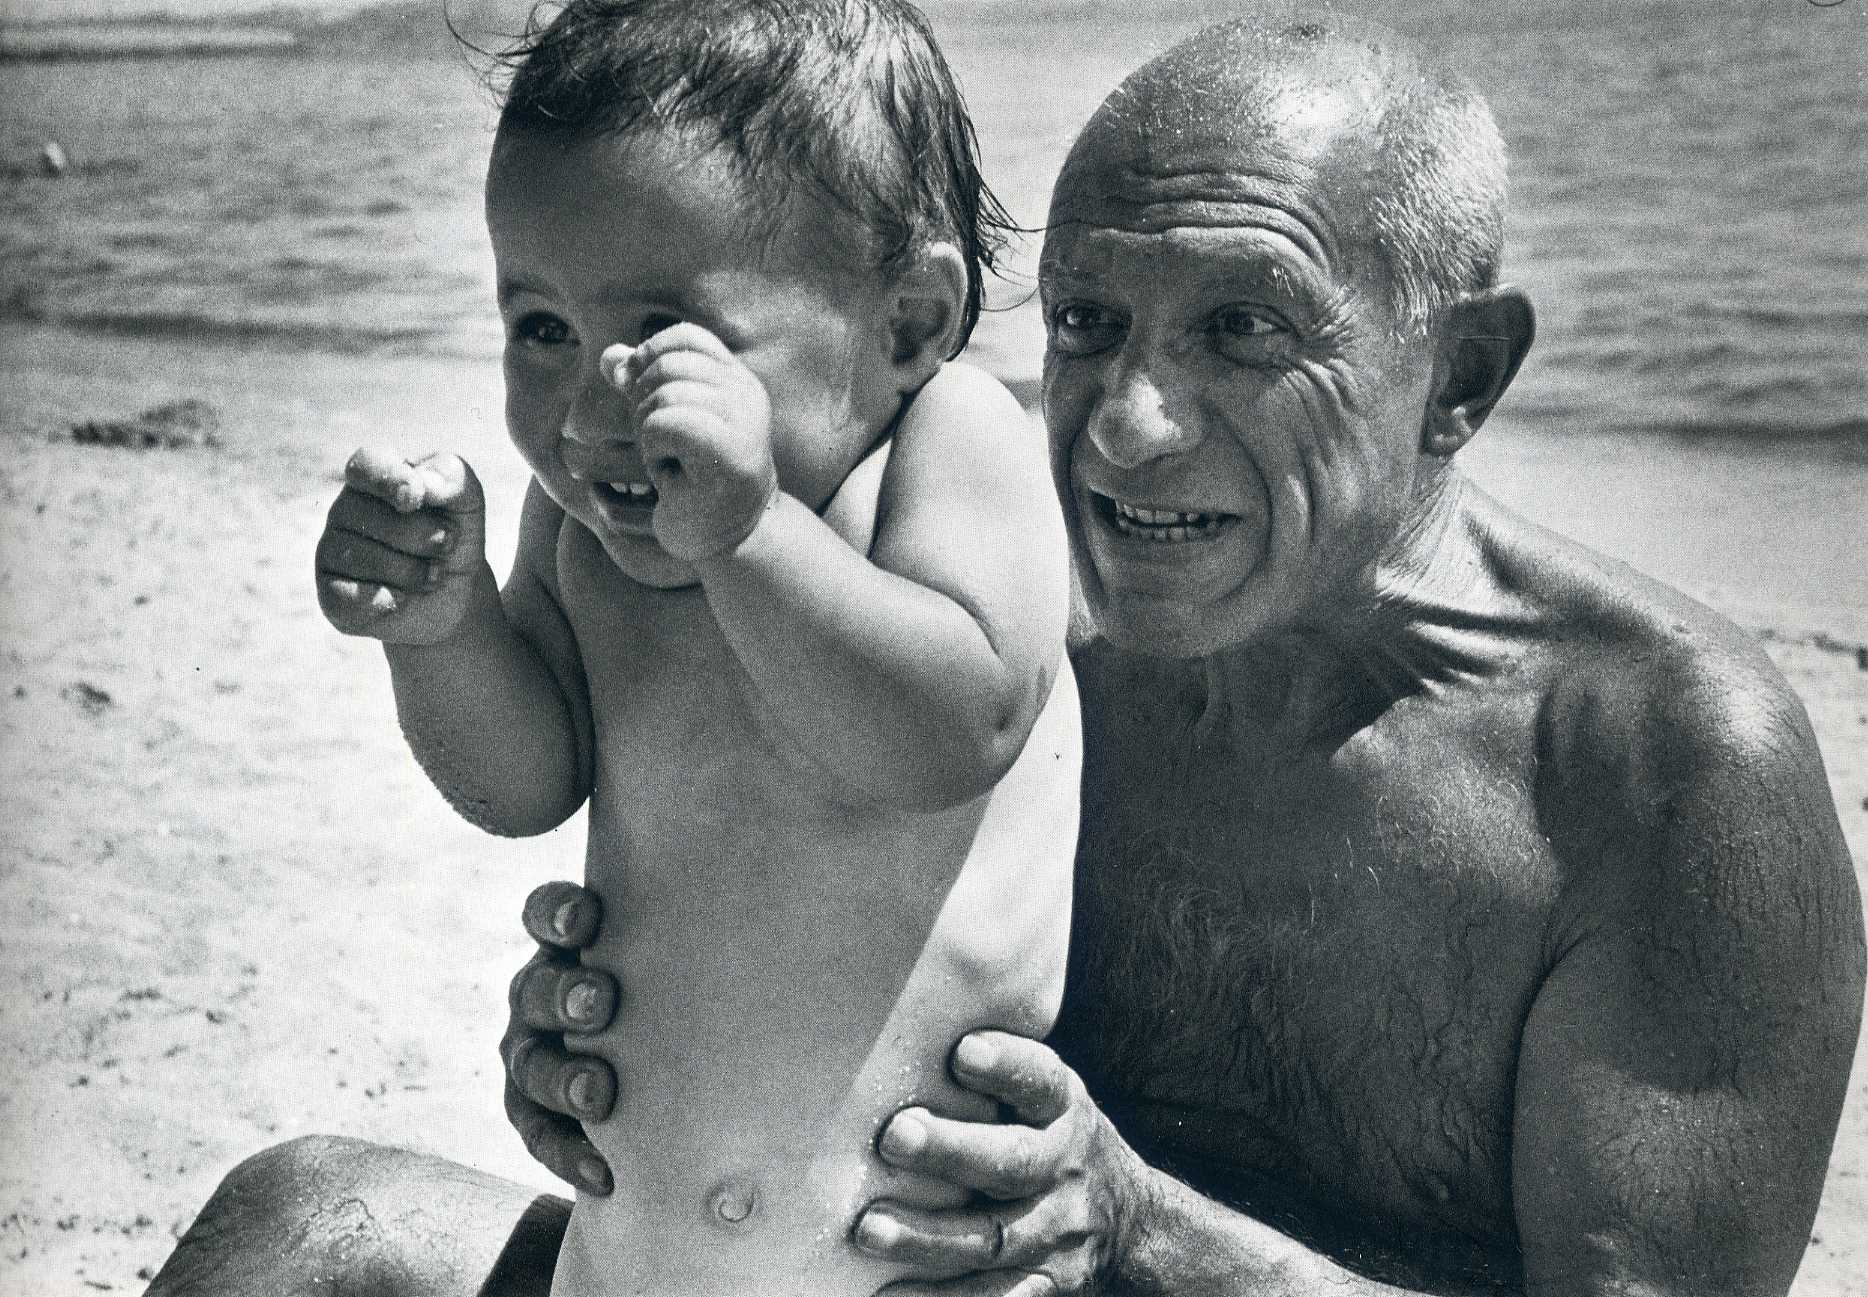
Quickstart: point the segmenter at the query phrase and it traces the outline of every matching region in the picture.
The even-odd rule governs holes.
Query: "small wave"
[[[19,294],[0,304],[0,318],[115,336],[265,344],[291,344],[309,349],[356,356],[381,350],[416,348],[439,335],[433,328],[365,329],[307,322],[259,319],[230,319],[188,312],[121,313],[48,310],[27,295]]]
[[[1647,421],[1626,426],[1629,431],[1650,432],[1692,442],[1729,442],[1749,445],[1796,446],[1835,453],[1853,462],[1868,462],[1868,416],[1845,416],[1826,420],[1721,419],[1692,419]]]
[[[65,170],[56,174],[49,173],[43,160],[35,157],[31,161],[15,159],[0,160],[0,179],[16,181],[25,180],[42,180],[48,183],[69,183],[75,178],[114,177],[135,175],[142,171],[141,163],[131,158],[107,158],[94,160],[76,159],[69,162]]]

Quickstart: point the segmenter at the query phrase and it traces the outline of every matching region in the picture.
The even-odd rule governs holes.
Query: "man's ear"
[[[1528,295],[1514,285],[1501,285],[1462,297],[1449,311],[1442,325],[1435,363],[1434,384],[1427,407],[1422,436],[1422,451],[1438,456],[1450,456],[1473,438],[1513,380],[1535,337],[1535,315]]]
[[[960,344],[968,286],[965,258],[953,243],[936,242],[916,250],[908,267],[898,274],[891,289],[892,303],[888,342],[891,363],[897,368],[903,391],[914,391],[927,382]]]

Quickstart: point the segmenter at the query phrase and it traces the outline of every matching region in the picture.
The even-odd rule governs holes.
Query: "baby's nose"
[[[563,425],[563,435],[567,441],[591,447],[599,447],[634,440],[632,409],[623,392],[627,379],[626,370],[633,348],[619,344],[605,349],[599,356],[595,371],[582,377]]]

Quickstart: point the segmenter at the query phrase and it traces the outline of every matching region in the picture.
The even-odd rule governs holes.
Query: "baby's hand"
[[[391,450],[365,447],[352,455],[345,468],[345,486],[330,510],[315,554],[320,607],[339,631],[401,644],[435,644],[454,633],[472,604],[484,558],[484,496],[473,471],[456,455],[438,454],[411,461]]]
[[[769,402],[763,384],[715,335],[698,325],[684,322],[655,333],[636,348],[611,347],[601,359],[606,377],[633,403],[643,459],[659,498],[652,521],[659,545],[672,556],[692,563],[731,551],[751,533],[778,489],[771,447]]]

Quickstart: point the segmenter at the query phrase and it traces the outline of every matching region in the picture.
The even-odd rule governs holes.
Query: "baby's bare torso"
[[[870,1294],[897,1273],[857,1255],[846,1235],[859,1208],[879,1195],[945,1203],[935,1185],[905,1183],[873,1155],[873,1139],[887,1114],[910,1102],[981,1118],[991,1115],[946,1079],[945,1058],[960,1034],[986,1024],[1041,1036],[1057,1010],[1068,927],[1081,743],[1074,681],[1065,669],[1019,760],[991,794],[934,814],[857,805],[772,728],[699,589],[656,591],[622,576],[587,530],[567,521],[557,552],[560,589],[588,679],[597,742],[585,881],[604,900],[605,928],[585,958],[613,973],[623,989],[616,1026],[589,1041],[619,1075],[617,1114],[589,1133],[616,1173],[612,1197],[579,1199],[553,1292],[675,1295]]]

